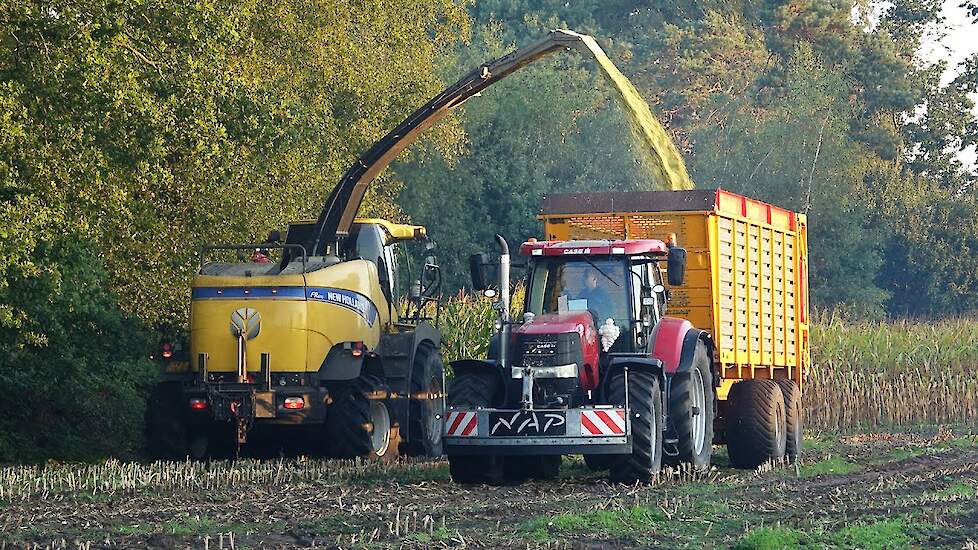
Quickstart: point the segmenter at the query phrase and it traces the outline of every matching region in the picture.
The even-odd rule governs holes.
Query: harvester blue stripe
[[[192,289],[192,299],[294,299],[305,300],[305,291],[304,287],[295,287],[198,287]]]

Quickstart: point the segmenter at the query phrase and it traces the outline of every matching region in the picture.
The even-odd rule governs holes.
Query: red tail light
[[[353,357],[357,358],[361,357],[364,353],[365,347],[362,341],[353,342],[351,353]]]
[[[204,410],[208,407],[207,400],[204,398],[192,398],[189,400],[190,408],[197,411]]]
[[[173,352],[170,344],[165,342],[162,346],[162,357],[167,360],[173,356]]]
[[[304,408],[304,398],[300,397],[286,397],[283,405],[285,409],[295,410]]]

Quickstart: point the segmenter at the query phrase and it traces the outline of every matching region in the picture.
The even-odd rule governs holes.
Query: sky
[[[949,30],[942,40],[937,36],[931,36],[929,41],[924,46],[921,53],[924,58],[930,61],[947,60],[950,67],[943,77],[944,84],[956,77],[958,64],[969,56],[978,50],[978,25],[972,22],[965,9],[959,6],[962,0],[945,0],[942,13],[947,20]],[[975,147],[960,153],[959,157],[969,166],[976,167],[976,154]],[[978,103],[978,94],[972,94],[972,99]],[[974,112],[978,117],[978,107]]]

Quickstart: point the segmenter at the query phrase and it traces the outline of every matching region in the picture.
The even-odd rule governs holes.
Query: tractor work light
[[[207,400],[204,398],[191,398],[189,401],[190,409],[197,411],[205,410],[208,406]]]
[[[282,406],[286,409],[293,410],[303,409],[305,405],[304,398],[302,397],[286,397]]]

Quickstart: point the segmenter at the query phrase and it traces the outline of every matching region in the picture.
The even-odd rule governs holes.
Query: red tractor
[[[650,481],[663,464],[686,463],[699,470],[710,467],[718,378],[711,336],[683,319],[664,316],[670,295],[663,283],[660,265],[667,262],[668,284],[674,287],[683,284],[687,250],[661,240],[527,241],[519,252],[528,258],[524,318],[513,322],[509,317],[509,250],[504,238],[497,236],[500,252],[497,310],[499,318],[488,358],[453,361],[454,379],[449,390],[444,429],[444,441],[454,481],[462,483],[513,483],[528,478],[555,478],[563,454],[583,454],[591,469],[607,469],[613,482]],[[479,253],[470,259],[474,287],[494,298],[496,290],[488,282],[489,256]]]

